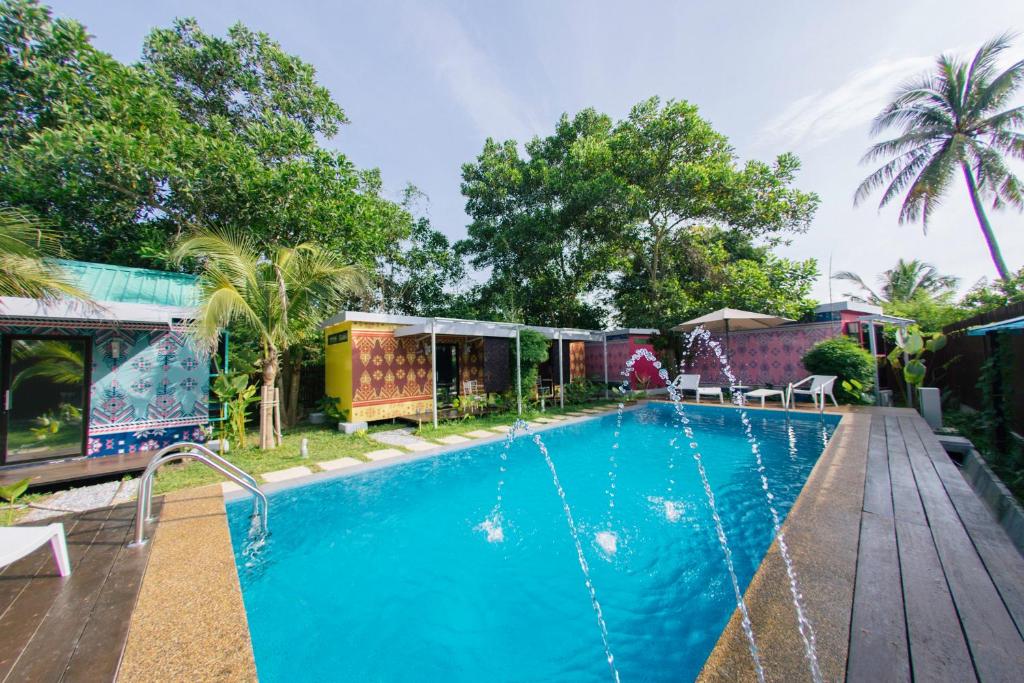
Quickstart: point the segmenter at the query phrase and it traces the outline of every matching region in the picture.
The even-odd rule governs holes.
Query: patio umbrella
[[[670,329],[674,331],[687,332],[701,326],[712,332],[725,332],[727,350],[729,346],[729,335],[730,331],[750,330],[777,326],[793,320],[782,317],[728,308],[723,308],[700,317],[679,324]]]

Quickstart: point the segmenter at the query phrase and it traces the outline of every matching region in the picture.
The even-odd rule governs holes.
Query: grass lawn
[[[347,456],[366,461],[364,453],[386,447],[368,438],[366,434],[346,435],[325,426],[302,425],[289,430],[283,435],[283,445],[272,450],[263,451],[254,445],[258,443],[258,433],[254,432],[249,435],[248,447],[243,449],[232,448],[226,455],[227,459],[248,473],[255,475],[302,465],[316,471],[314,464],[318,461],[335,459]],[[219,474],[200,463],[191,462],[186,464],[166,465],[160,469],[155,481],[154,492],[159,494],[179,489],[224,481]],[[309,458],[303,458],[299,455],[302,438],[308,439]]]

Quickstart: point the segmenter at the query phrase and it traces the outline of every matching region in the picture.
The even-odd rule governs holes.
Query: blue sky
[[[98,46],[125,61],[137,61],[145,33],[180,16],[195,16],[207,32],[223,33],[236,20],[272,35],[287,50],[310,62],[352,121],[331,143],[361,166],[378,166],[395,198],[406,182],[413,182],[430,196],[429,213],[436,227],[455,239],[464,235],[467,221],[459,188],[461,164],[473,160],[487,137],[523,139],[550,131],[560,114],[592,106],[617,118],[646,96],[690,100],[732,142],[740,158],[770,159],[782,151],[796,152],[804,164],[797,185],[820,194],[823,203],[810,230],[781,251],[790,258],[818,258],[822,272],[853,269],[868,278],[891,266],[898,257],[921,258],[963,279],[963,287],[995,273],[965,194],[958,185],[924,236],[920,225],[897,225],[895,208],[878,212],[874,204],[853,207],[852,196],[859,181],[871,170],[857,163],[869,143],[869,121],[900,81],[927,68],[939,52],[971,52],[983,41],[1006,30],[1024,31],[1020,0],[964,3],[939,0],[904,2],[594,2],[283,2],[76,0],[50,3],[58,14],[74,17],[86,25]],[[1024,216],[1012,210],[990,214],[1010,268],[1024,267]],[[824,274],[813,292],[822,301],[831,295]],[[1024,59],[1024,38],[1016,39],[1013,54]],[[840,283],[832,286],[833,299],[849,289]]]

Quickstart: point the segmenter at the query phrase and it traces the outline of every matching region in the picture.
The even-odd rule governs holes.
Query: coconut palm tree
[[[841,271],[834,274],[832,279],[850,282],[861,289],[865,296],[850,293],[844,294],[854,300],[877,305],[907,302],[923,297],[936,299],[952,296],[960,280],[953,276],[941,275],[933,265],[915,259],[908,261],[899,259],[894,267],[883,272],[878,278],[880,287],[876,292],[856,273],[849,271]]]
[[[887,158],[887,162],[863,181],[856,192],[855,203],[862,201],[877,189],[884,187],[879,209],[904,193],[899,216],[900,223],[922,219],[926,231],[929,219],[948,190],[957,171],[962,172],[975,213],[1000,278],[1007,279],[1010,275],[984,208],[987,201],[996,209],[1006,205],[1024,210],[1021,180],[1007,166],[1007,159],[1024,159],[1024,107],[1006,108],[1024,79],[1024,60],[1018,61],[1002,72],[998,72],[996,63],[1001,54],[1009,48],[1011,35],[1005,34],[984,44],[969,64],[947,54],[938,58],[935,71],[901,86],[894,99],[873,122],[872,133],[876,135],[892,127],[902,129],[900,136],[873,145],[862,159],[865,163]]]
[[[263,389],[260,414],[260,447],[266,449],[276,445],[273,423],[273,392],[278,376],[280,352],[293,343],[301,328],[319,324],[324,310],[334,310],[352,295],[364,293],[367,282],[362,270],[344,262],[340,256],[311,243],[305,243],[292,247],[259,244],[246,235],[229,231],[201,231],[183,240],[171,255],[178,264],[194,258],[200,265],[200,300],[193,326],[193,335],[200,345],[211,351],[215,348],[222,330],[234,321],[250,328],[258,338],[261,349],[259,365],[262,375]]]
[[[48,302],[61,298],[87,300],[88,296],[71,282],[57,263],[47,257],[57,255],[59,248],[58,236],[41,222],[24,212],[12,207],[0,206],[0,296],[33,298]]]

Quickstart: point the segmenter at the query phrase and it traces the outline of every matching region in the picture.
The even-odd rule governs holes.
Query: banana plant
[[[241,448],[246,448],[246,423],[248,406],[260,400],[255,394],[258,386],[249,384],[249,376],[244,373],[227,373],[221,372],[216,377],[211,387],[216,396],[227,408],[228,417],[224,425],[224,431],[230,431],[231,436]]]
[[[922,334],[919,330],[912,328],[907,330],[899,329],[896,333],[896,346],[889,354],[887,358],[891,366],[898,371],[902,369],[904,379],[911,386],[920,387],[925,380],[927,369],[924,359],[925,353],[934,353],[946,346],[947,338],[943,333]],[[904,355],[907,359],[905,366],[903,361]]]

